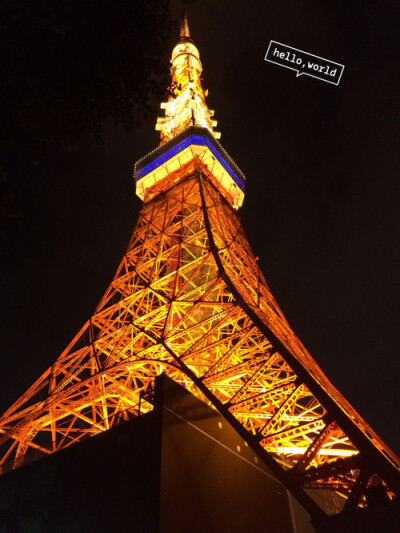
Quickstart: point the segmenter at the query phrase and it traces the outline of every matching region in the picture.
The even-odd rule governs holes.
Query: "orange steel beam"
[[[114,279],[91,319],[51,368],[0,418],[2,463],[5,470],[29,460],[28,450],[33,447],[48,453],[82,440],[119,422],[128,412],[137,417],[142,396],[152,387],[155,377],[164,372],[219,410],[257,453],[315,517],[324,513],[304,489],[335,490],[345,501],[352,494],[357,505],[365,506],[365,485],[353,475],[355,464],[374,465],[371,470],[387,487],[388,495],[399,494],[399,477],[396,459],[329,382],[291,330],[272,297],[249,246],[236,213],[204,170],[201,161],[197,161],[193,172],[170,189],[144,204],[126,253]],[[258,277],[259,291],[247,288]],[[142,402],[142,413],[152,408],[148,402]]]

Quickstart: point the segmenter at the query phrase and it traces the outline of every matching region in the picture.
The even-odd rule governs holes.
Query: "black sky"
[[[199,49],[203,65],[204,86],[209,89],[208,105],[214,109],[222,144],[247,177],[245,203],[240,213],[247,235],[273,293],[295,332],[333,383],[395,452],[400,453],[399,403],[398,310],[399,231],[398,64],[400,7],[397,2],[272,0],[268,1],[201,0],[189,8],[191,34]],[[140,201],[133,195],[132,164],[159,143],[153,120],[129,134],[107,122],[105,144],[95,149],[84,139],[76,152],[55,158],[49,151],[41,179],[30,180],[28,175],[19,185],[17,193],[22,215],[7,222],[2,257],[2,340],[0,408],[7,408],[55,359],[92,312],[109,283],[125,249],[140,208]],[[346,65],[339,87],[303,76],[263,60],[271,39]],[[176,1],[174,11],[178,17],[182,6]],[[176,37],[171,35],[170,50]]]

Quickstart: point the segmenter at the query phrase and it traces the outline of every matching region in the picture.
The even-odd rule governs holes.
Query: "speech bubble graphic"
[[[344,65],[326,59],[275,41],[271,40],[264,59],[267,61],[290,69],[296,71],[296,77],[306,75],[335,85],[339,84],[344,69]]]

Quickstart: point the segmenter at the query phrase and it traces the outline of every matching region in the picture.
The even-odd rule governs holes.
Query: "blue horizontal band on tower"
[[[193,135],[186,138],[171,148],[141,169],[136,172],[136,180],[139,180],[150,172],[157,168],[186,148],[191,145],[206,146],[232,178],[242,191],[244,191],[244,185],[211,142],[205,137],[197,135]]]

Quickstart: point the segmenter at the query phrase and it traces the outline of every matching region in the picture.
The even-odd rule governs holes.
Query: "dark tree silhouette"
[[[168,61],[168,39],[176,30],[177,22],[172,20],[169,3],[165,0],[62,0],[4,0],[0,6],[0,65],[2,76],[0,99],[0,117],[2,128],[0,139],[0,194],[3,205],[1,213],[11,212],[7,201],[15,181],[23,181],[26,173],[39,166],[50,150],[72,150],[84,135],[94,142],[101,142],[103,121],[108,118],[130,130],[156,110],[167,85]]]

